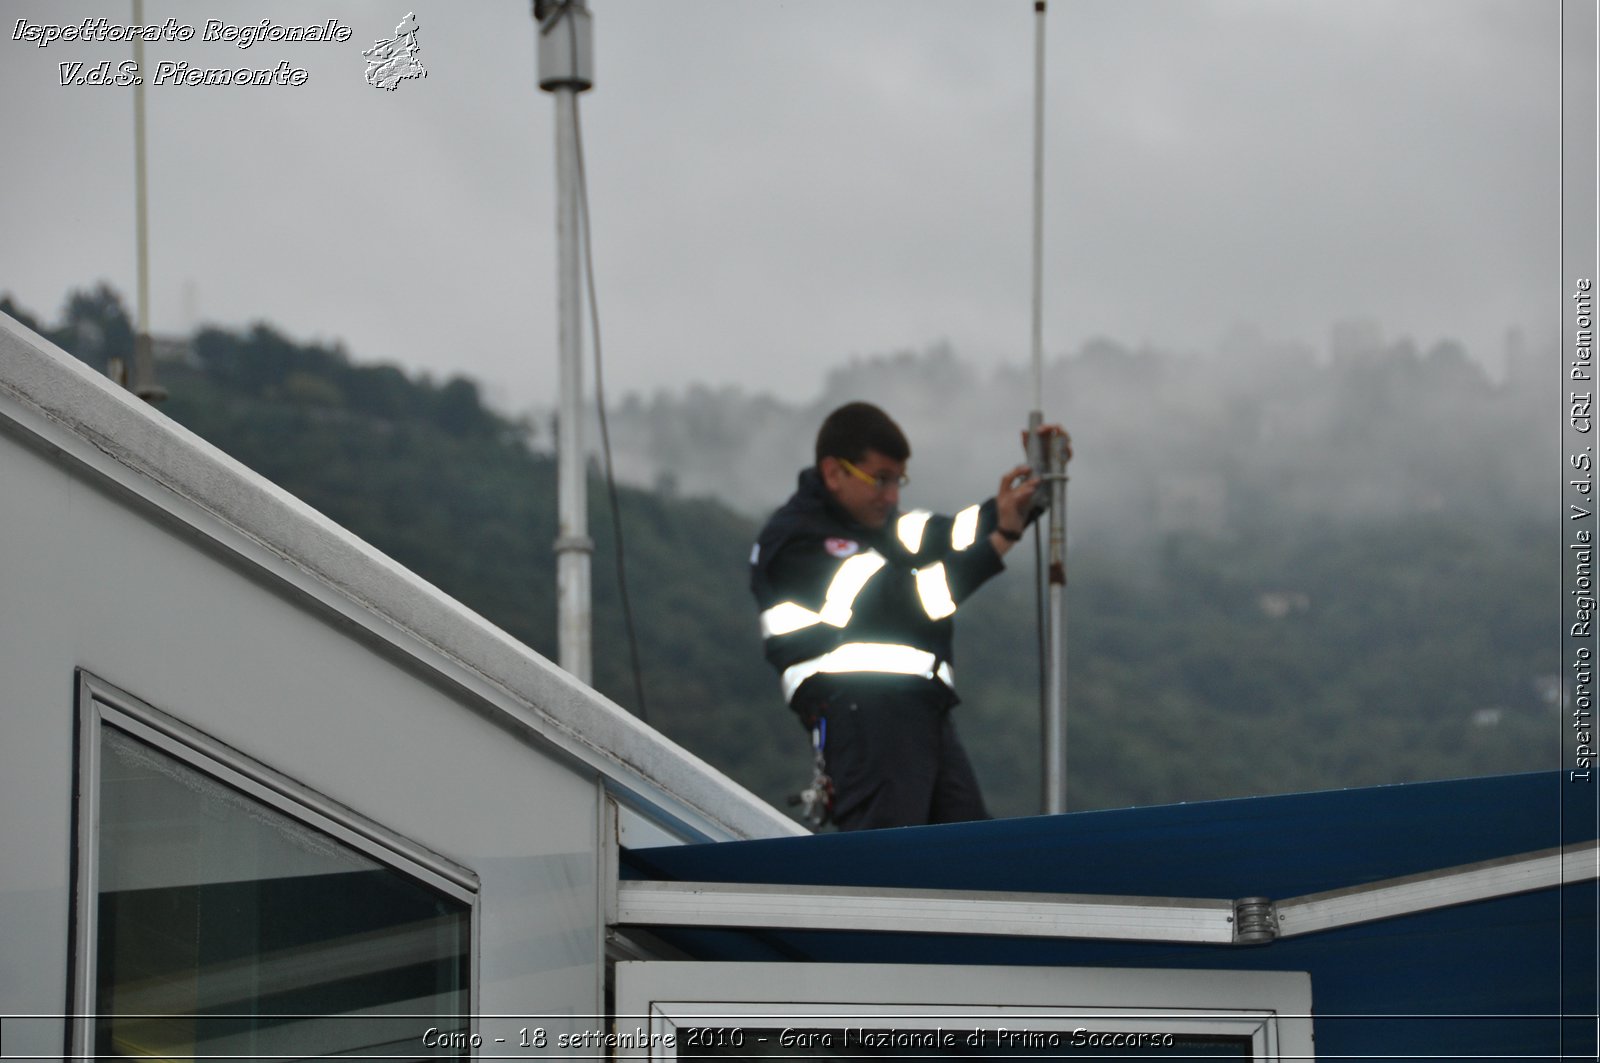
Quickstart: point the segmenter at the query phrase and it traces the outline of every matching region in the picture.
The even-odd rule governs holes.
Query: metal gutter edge
[[[620,925],[851,930],[1038,937],[1083,937],[1113,939],[1226,943],[1233,939],[1233,905],[1232,901],[882,888],[625,881],[618,884],[617,921]]]
[[[1600,878],[1600,842],[1589,842],[1377,882],[1276,902],[1260,897],[1231,900],[832,886],[652,881],[620,881],[608,917],[614,926],[834,930],[1257,945],[1292,936]]]
[[[1276,905],[1281,937],[1294,936],[1450,906],[1555,887],[1600,877],[1596,865],[1600,842],[1589,842],[1450,868],[1296,898]]]

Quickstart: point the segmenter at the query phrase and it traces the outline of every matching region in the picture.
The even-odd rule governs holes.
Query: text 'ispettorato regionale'
[[[65,23],[37,23],[18,18],[10,39],[44,48],[57,43],[227,43],[246,50],[259,43],[349,42],[354,32],[337,18],[310,24],[281,24],[266,18],[254,23],[232,23],[213,18],[199,25],[183,23],[171,17],[159,23],[144,25],[115,22],[105,17],[86,17],[80,21]],[[309,71],[282,61],[274,67],[199,67],[188,62],[164,60],[157,63],[150,82],[155,85],[301,85],[309,78]],[[124,60],[113,69],[110,59],[97,64],[79,62],[61,63],[61,85],[127,85],[144,83],[138,64]]]

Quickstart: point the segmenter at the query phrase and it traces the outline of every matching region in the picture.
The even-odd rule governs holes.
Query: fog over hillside
[[[1425,349],[1352,321],[1321,352],[1239,330],[1213,354],[1195,357],[1096,341],[1051,362],[1045,408],[1077,436],[1069,509],[1069,805],[1082,809],[1534,770],[1559,764],[1564,726],[1559,656],[1548,614],[1558,599],[1566,380],[1557,353],[1509,339],[1499,380],[1480,368],[1486,356],[1445,342]],[[989,491],[1016,451],[1028,373],[977,369],[954,349],[939,348],[856,360],[833,371],[822,394],[802,403],[709,388],[623,400],[610,419],[625,477],[670,492],[618,491],[651,725],[777,803],[809,769],[809,754],[761,657],[745,562],[757,520],[786,495],[822,415],[846,399],[873,398],[896,412],[916,441],[907,505],[953,507]],[[395,366],[359,361],[337,344],[299,343],[265,323],[162,341],[165,412],[544,654],[555,652],[555,461],[528,448],[549,438],[539,418],[511,421],[484,407],[472,379],[411,378]],[[1025,558],[965,607],[957,639],[964,731],[997,815],[1036,810],[1038,749],[1037,587]],[[0,308],[100,370],[132,357],[133,327],[119,295],[106,285],[70,295],[54,329],[0,293]],[[593,490],[595,644],[618,649],[625,637],[606,492]],[[596,687],[626,706],[636,704],[626,653],[597,654]]]
[[[1373,322],[1352,321],[1335,328],[1325,350],[1270,339],[1249,328],[1238,328],[1209,355],[1182,355],[1097,340],[1046,365],[1044,413],[1070,430],[1077,455],[1070,469],[1069,524],[1073,537],[1136,548],[1174,530],[1224,535],[1248,522],[1323,517],[1345,519],[1448,512],[1491,516],[1508,508],[1536,512],[1556,488],[1557,352],[1529,350],[1514,332],[1501,352],[1470,352],[1448,340],[1423,350],[1405,337],[1386,337]],[[763,515],[789,494],[796,471],[810,462],[815,428],[830,408],[860,398],[883,405],[906,429],[914,450],[903,504],[949,510],[993,492],[999,474],[1021,455],[1019,433],[1031,404],[1031,374],[1023,365],[981,372],[948,346],[854,359],[828,374],[820,396],[803,403],[733,389],[692,386],[683,392],[627,397],[610,411],[614,464],[623,482],[718,499],[751,516]],[[1495,361],[1506,367],[1496,380],[1482,366]],[[591,422],[588,439],[593,447],[600,436]]]

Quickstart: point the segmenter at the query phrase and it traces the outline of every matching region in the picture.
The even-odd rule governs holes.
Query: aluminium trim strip
[[[1600,852],[1600,841],[1562,847],[1295,898],[1277,903],[1280,937],[1289,937],[1464,903],[1550,888],[1597,877],[1596,857]]]
[[[1233,941],[1233,901],[850,887],[831,887],[693,882],[625,881],[618,883],[617,922],[621,925],[857,930],[1035,937],[1079,937],[1136,940],[1227,943]]]
[[[1261,944],[1235,939],[1234,900],[862,887],[655,881],[616,882],[614,925],[837,930],[1234,944]],[[1300,897],[1275,904],[1280,938],[1600,878],[1600,842],[1588,842]]]

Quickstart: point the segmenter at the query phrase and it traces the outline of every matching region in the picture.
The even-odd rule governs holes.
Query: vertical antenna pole
[[[1044,137],[1045,82],[1044,77],[1046,0],[1035,0],[1035,53],[1032,204],[1033,210],[1031,328],[1033,411],[1042,418],[1043,396],[1042,279],[1043,263],[1044,155],[1043,145]]]
[[[1041,712],[1041,807],[1047,814],[1066,811],[1066,636],[1065,587],[1066,440],[1058,436],[1050,439],[1048,453],[1040,431],[1043,424],[1043,266],[1045,43],[1046,1],[1035,0],[1035,45],[1032,284],[1032,364],[1034,407],[1029,416],[1029,461],[1042,476],[1050,501],[1046,680]]]
[[[587,531],[586,455],[583,444],[581,276],[579,246],[579,182],[577,148],[577,95],[593,86],[591,17],[584,0],[535,0],[533,11],[539,26],[539,87],[555,95],[556,119],[558,318],[560,412],[558,423],[558,533],[554,547],[557,559],[559,665],[583,683],[592,683],[592,601],[590,571],[594,544]]]

